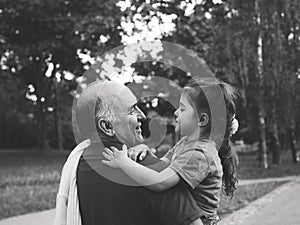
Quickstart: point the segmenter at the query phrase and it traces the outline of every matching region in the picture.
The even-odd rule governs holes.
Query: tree
[[[0,16],[1,40],[4,44],[3,51],[1,57],[7,52],[9,53],[5,65],[5,71],[11,71],[21,82],[26,89],[29,84],[33,86],[34,91],[30,93],[34,100],[36,124],[38,128],[39,142],[39,147],[44,150],[47,146],[47,118],[49,118],[48,107],[56,107],[50,104],[51,101],[59,92],[60,85],[56,85],[62,80],[67,81],[66,74],[73,74],[77,76],[83,73],[83,66],[78,56],[78,50],[95,48],[101,49],[104,45],[99,42],[99,36],[102,32],[113,33],[111,29],[116,29],[115,18],[116,14],[112,11],[107,10],[106,6],[117,11],[114,1],[82,1],[76,0],[72,1],[56,0],[44,1],[40,0],[34,1],[19,0],[15,1],[2,0],[0,4],[1,11]],[[97,24],[97,33],[93,30]],[[73,82],[69,82],[71,86]]]

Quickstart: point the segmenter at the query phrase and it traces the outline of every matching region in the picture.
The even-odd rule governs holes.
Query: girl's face
[[[179,107],[174,113],[175,117],[176,123],[175,131],[181,136],[185,136],[194,137],[195,135],[195,138],[199,137],[200,128],[198,122],[198,118],[197,114],[191,104],[186,93],[185,93],[181,95]]]

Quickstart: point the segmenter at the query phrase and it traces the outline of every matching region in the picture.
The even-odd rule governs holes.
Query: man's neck
[[[92,145],[101,145],[108,148],[112,146],[117,147],[115,148],[121,149],[123,143],[120,142],[116,136],[112,137],[109,136],[105,134],[101,133],[97,137],[90,139],[92,143]]]

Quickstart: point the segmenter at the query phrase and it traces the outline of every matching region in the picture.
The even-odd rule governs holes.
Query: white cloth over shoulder
[[[90,144],[90,140],[85,140],[79,144],[73,149],[64,165],[62,170],[60,183],[56,201],[56,211],[53,225],[82,225],[81,217],[79,209],[79,200],[77,190],[76,177],[76,173],[80,158],[83,152]]]

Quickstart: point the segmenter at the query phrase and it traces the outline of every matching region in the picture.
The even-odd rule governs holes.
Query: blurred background
[[[70,150],[76,145],[72,128],[72,105],[77,86],[83,83],[83,75],[97,59],[98,56],[118,46],[147,41],[166,41],[178,44],[197,53],[207,64],[217,77],[231,84],[239,90],[239,97],[237,101],[237,118],[240,124],[239,130],[232,140],[240,159],[240,177],[244,179],[299,175],[300,107],[300,0],[294,0],[156,0],[19,0],[0,0],[0,179],[0,219],[20,214],[54,207],[55,197],[61,168]],[[172,95],[170,89],[156,86],[153,77],[165,77],[182,87],[192,76],[173,66],[154,61],[150,62],[132,64],[121,76],[117,74],[104,76],[100,79],[119,80],[126,84],[143,84],[143,91],[156,90],[161,94],[154,98],[145,98],[138,104],[149,117],[143,124],[143,133],[149,142],[151,138],[158,140],[158,155],[171,146],[177,141],[172,123],[175,107],[166,101],[165,97]],[[233,203],[229,203],[220,210],[225,216],[282,183],[274,182],[271,184],[259,186],[242,186]],[[149,127],[150,118],[159,118],[154,121],[157,132]]]

